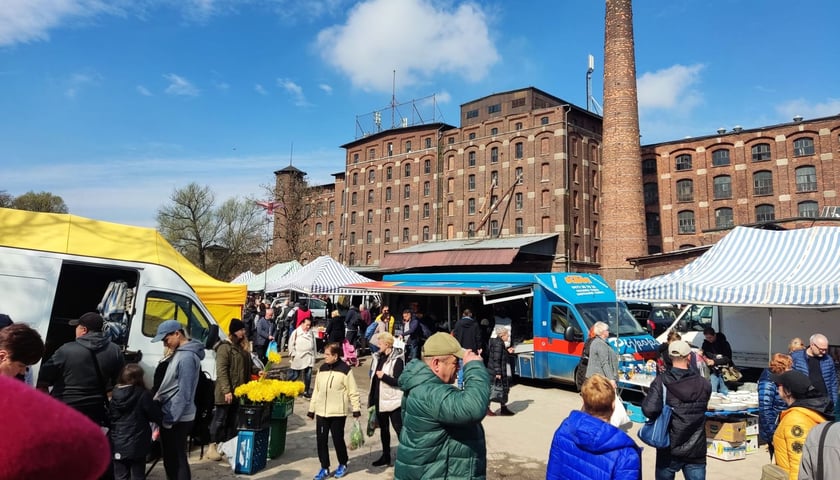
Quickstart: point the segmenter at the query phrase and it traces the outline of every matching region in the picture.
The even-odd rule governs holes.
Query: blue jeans
[[[682,471],[685,480],[705,480],[706,476],[706,463],[687,463],[671,457],[670,461],[665,465],[660,466],[659,454],[657,454],[657,459],[655,473],[655,480],[674,480],[677,472]]]
[[[287,376],[287,380],[292,381],[299,380],[302,375],[303,377],[303,382],[305,386],[305,394],[311,393],[310,388],[312,367],[307,367],[303,370],[299,370],[289,369]]]
[[[712,388],[712,392],[718,392],[722,394],[727,395],[729,391],[721,374],[716,373],[712,372],[710,375],[711,386]]]

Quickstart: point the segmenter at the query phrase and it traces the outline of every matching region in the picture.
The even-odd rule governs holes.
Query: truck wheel
[[[574,375],[576,391],[579,392],[581,391],[582,385],[585,379],[585,372],[581,371],[581,366],[579,365],[575,368]]]

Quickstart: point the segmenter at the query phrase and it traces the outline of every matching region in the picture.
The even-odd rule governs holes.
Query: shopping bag
[[[787,480],[789,477],[787,471],[786,471],[777,465],[773,464],[765,464],[762,468],[762,476],[759,478],[762,480]]]
[[[629,428],[632,422],[628,415],[621,398],[617,395],[615,402],[615,406],[610,420],[610,424],[618,428],[622,429]]]
[[[490,401],[499,403],[506,404],[508,399],[506,390],[503,379],[495,379],[491,386]]]
[[[378,428],[378,422],[376,410],[376,406],[371,406],[368,410],[367,434],[369,438],[374,435],[376,428]]]
[[[267,349],[267,353],[266,355],[273,353],[277,354],[278,353],[278,345],[276,341],[272,340],[268,345]]]
[[[663,394],[662,398],[663,406],[661,414],[655,420],[646,422],[641,428],[638,433],[639,438],[647,445],[657,448],[666,448],[670,446],[669,426],[672,411],[670,406],[666,404],[667,389],[663,386]]]
[[[350,442],[348,446],[349,450],[355,450],[359,448],[364,445],[364,436],[358,419],[354,419],[350,434]]]
[[[721,372],[724,380],[728,382],[735,382],[739,381],[742,377],[741,373],[736,367],[732,366],[721,367]]]

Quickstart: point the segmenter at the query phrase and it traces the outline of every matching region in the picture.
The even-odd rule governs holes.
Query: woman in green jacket
[[[351,412],[356,419],[361,415],[360,397],[350,367],[344,362],[339,361],[342,348],[338,343],[331,343],[325,346],[324,355],[325,363],[321,366],[317,374],[307,417],[316,420],[316,440],[321,469],[315,476],[313,480],[324,480],[330,476],[330,460],[328,448],[328,435],[332,435],[334,445],[339,464],[334,473],[335,478],[341,478],[346,474],[348,458],[347,448],[344,439],[344,429],[347,416]]]

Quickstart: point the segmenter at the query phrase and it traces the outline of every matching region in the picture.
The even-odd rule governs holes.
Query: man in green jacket
[[[246,326],[241,320],[233,318],[230,323],[228,338],[220,342],[216,347],[216,378],[214,397],[215,408],[213,418],[210,426],[211,440],[208,450],[207,457],[212,460],[221,460],[221,456],[217,449],[217,442],[224,442],[236,435],[235,425],[237,404],[233,393],[237,387],[246,383],[250,380],[253,365],[250,354],[245,348],[246,336]]]
[[[395,468],[395,480],[448,479],[486,479],[486,450],[484,430],[481,424],[489,405],[490,379],[480,355],[471,351],[464,352],[460,344],[451,335],[441,332],[428,337],[422,351],[422,358],[409,362],[399,380],[399,384],[404,393],[402,404],[403,427],[400,435]],[[453,383],[457,380],[458,360],[463,359],[463,389],[456,388]]]

